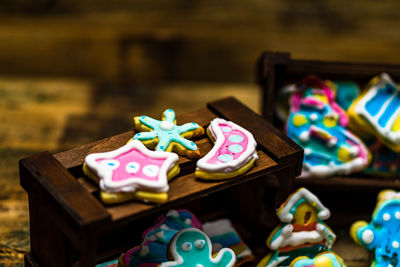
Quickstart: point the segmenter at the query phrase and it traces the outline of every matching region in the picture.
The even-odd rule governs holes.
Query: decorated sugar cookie
[[[179,173],[178,156],[173,153],[157,151],[157,152],[148,150],[140,141],[134,140],[116,150],[103,153],[95,153],[87,155],[83,169],[84,173],[90,178],[99,183],[101,191],[101,199],[106,203],[110,204],[117,203],[133,199],[139,199],[158,203],[162,203],[166,201],[168,197],[167,193],[168,189],[168,180]]]
[[[175,112],[171,109],[164,110],[162,121],[156,120],[147,116],[134,117],[134,121],[136,130],[144,132],[137,133],[132,139],[141,141],[148,147],[157,151],[175,152],[179,154],[184,155],[190,158],[196,158],[200,156],[199,150],[196,144],[192,141],[188,140],[190,138],[200,136],[204,134],[204,129],[196,123],[192,122],[180,126],[176,125]]]
[[[212,121],[207,129],[207,133],[209,137],[214,143],[214,147],[202,158],[197,163],[197,167],[195,173],[196,176],[204,179],[224,179],[234,177],[244,173],[250,169],[258,158],[256,148],[257,144],[252,134],[245,129],[234,123],[223,119],[217,118]]]
[[[235,254],[231,249],[225,248],[221,249],[215,257],[212,256],[212,248],[210,240],[203,232],[195,228],[188,228],[177,233],[172,240],[169,246],[169,251],[173,259],[173,261],[166,262],[161,264],[160,267],[173,266],[180,266],[185,267],[194,266],[213,267],[211,266],[220,267],[230,267],[235,265]]]
[[[392,190],[384,190],[378,194],[378,202],[372,216],[372,221],[368,223],[364,221],[357,221],[351,226],[350,233],[351,236],[355,242],[368,250],[374,252],[374,258],[370,266],[379,267],[385,267],[389,266],[394,267],[400,266],[400,214],[400,193]]]
[[[180,230],[188,228],[201,228],[202,226],[199,220],[190,212],[186,210],[170,210],[167,214],[161,216],[156,220],[155,224],[144,232],[142,236],[143,241],[141,245],[133,248],[122,255],[119,260],[121,266],[154,267],[158,266],[162,263],[168,261],[167,252],[167,248],[174,235],[178,233]]]
[[[224,247],[229,248],[233,250],[236,256],[236,262],[235,266],[239,266],[245,263],[253,262],[255,258],[250,249],[241,239],[239,235],[232,225],[231,221],[228,219],[221,219],[211,222],[207,222],[203,224],[203,230],[206,235],[210,238],[212,245],[212,254],[216,253]]]
[[[267,239],[267,245],[273,251],[257,264],[258,267],[273,266],[309,266],[308,263],[325,262],[325,264],[319,265],[323,267],[340,266],[344,266],[343,261],[337,256],[333,258],[324,254],[330,251],[336,237],[332,230],[322,221],[329,218],[330,214],[329,210],[320,202],[318,198],[305,188],[301,188],[288,197],[288,198],[277,211],[278,217],[282,223],[274,229]],[[341,265],[335,265],[337,261]]]
[[[345,113],[333,100],[333,92],[322,82],[314,78],[309,78],[291,98],[291,109],[286,128],[288,136],[304,148],[304,156],[302,177],[324,177],[336,174],[347,174],[361,170],[366,167],[369,161],[369,153],[362,141],[345,128],[348,122],[348,118]]]
[[[338,267],[345,266],[344,262],[343,261],[336,253],[332,252],[324,252],[319,254],[319,255],[312,259],[309,259],[309,258],[305,256],[296,258],[290,265],[290,267]]]
[[[349,115],[354,126],[354,131],[358,130],[360,134],[370,133],[374,135],[383,143],[394,151],[400,152],[400,89],[397,87],[388,74],[382,73],[381,75],[373,78],[370,82],[366,89],[353,103],[349,109]]]

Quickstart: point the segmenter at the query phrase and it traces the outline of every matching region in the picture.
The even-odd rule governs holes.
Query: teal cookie
[[[191,267],[195,266],[198,267],[229,267],[234,266],[236,259],[234,252],[228,248],[224,248],[219,251],[215,258],[212,257],[212,247],[210,239],[201,230],[194,228],[188,228],[181,231],[175,235],[170,244],[169,251],[172,256],[174,261],[165,262],[160,265],[162,267],[172,266]]]

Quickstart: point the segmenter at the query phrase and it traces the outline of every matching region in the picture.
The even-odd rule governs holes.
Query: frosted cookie
[[[316,258],[311,259],[307,257],[299,257],[294,260],[290,265],[290,267],[311,267],[309,266],[318,267],[339,267],[346,266],[343,261],[336,253],[332,252],[324,252],[319,254],[315,257]]]
[[[136,134],[132,139],[141,141],[149,148],[158,151],[176,152],[181,155],[184,155],[190,158],[198,158],[200,155],[200,151],[196,144],[188,139],[200,136],[204,134],[204,129],[196,123],[193,122],[182,125],[176,125],[175,112],[171,109],[165,110],[161,121],[145,116],[134,117],[134,122],[136,130],[141,132]]]
[[[372,221],[368,223],[364,221],[356,221],[351,227],[350,234],[354,241],[369,251],[374,251],[374,258],[370,266],[381,267],[385,267],[390,266],[395,267],[400,265],[399,256],[400,258],[400,231],[400,193],[390,190],[384,190],[379,193],[376,207],[372,215]]]
[[[369,162],[369,154],[368,150],[361,140],[344,127],[348,124],[348,118],[345,113],[333,100],[333,93],[330,88],[317,80],[308,80],[307,84],[303,85],[302,89],[292,95],[291,102],[291,112],[286,124],[287,135],[304,148],[304,153],[302,177],[324,177],[336,174],[347,174],[362,170],[366,167]]]
[[[336,101],[341,108],[345,110],[348,110],[351,105],[356,98],[357,98],[360,93],[360,89],[357,83],[349,81],[334,81],[334,85],[335,84],[337,88],[336,93]]]
[[[324,252],[329,252],[335,240],[336,236],[332,231],[323,221],[330,217],[330,211],[320,202],[318,198],[305,188],[300,188],[288,197],[288,198],[277,211],[278,217],[282,223],[276,227],[267,239],[267,245],[273,251],[257,264],[258,267],[271,266],[292,266],[301,256],[301,259],[316,260]],[[325,267],[332,266],[326,263]]]
[[[177,234],[180,230],[188,228],[201,228],[202,226],[199,220],[190,212],[186,210],[170,210],[166,215],[162,215],[156,220],[155,224],[145,231],[142,236],[142,244],[129,250],[121,256],[119,260],[120,264],[120,267],[124,266],[151,267],[155,267],[164,262],[168,262],[167,251],[168,245],[175,234]]]
[[[101,191],[100,195],[103,202],[109,204],[118,203],[133,199],[138,199],[158,203],[163,203],[167,201],[168,195],[168,180],[179,174],[178,156],[173,153],[157,151],[157,152],[148,150],[140,141],[134,140],[116,150],[103,153],[96,153],[90,154],[86,157],[83,167],[84,174],[99,184]]]
[[[388,177],[393,176],[400,176],[400,164],[399,166],[400,158],[400,154],[393,151],[385,146],[379,141],[374,138],[371,140],[366,140],[365,142],[369,149],[371,153],[372,158],[371,162],[363,172],[368,174]]]
[[[176,266],[200,266],[209,267],[213,266],[224,267],[230,267],[235,265],[235,254],[230,248],[224,248],[219,251],[215,257],[212,256],[212,246],[209,237],[197,228],[188,228],[177,233],[172,240],[169,246],[169,252],[173,260],[168,262],[162,263],[159,267]]]
[[[250,249],[241,239],[239,235],[233,227],[231,221],[228,219],[221,219],[211,222],[207,222],[203,224],[203,230],[206,235],[210,238],[212,245],[212,254],[217,253],[221,249],[225,247],[229,248],[233,250],[236,256],[236,265],[234,266],[239,266],[245,263],[253,262],[255,258]]]
[[[348,111],[350,117],[353,124],[352,129],[356,130],[361,129],[360,134],[369,133],[375,135],[380,141],[393,150],[400,153],[400,89],[397,87],[388,74],[382,72],[382,74],[372,79],[363,93],[353,102]]]
[[[197,167],[195,172],[195,176],[205,179],[225,179],[234,177],[242,174],[249,170],[254,164],[258,157],[256,149],[257,144],[252,134],[247,130],[232,122],[217,118],[212,121],[207,129],[207,133],[209,137],[214,144],[213,148],[202,158],[197,163]]]

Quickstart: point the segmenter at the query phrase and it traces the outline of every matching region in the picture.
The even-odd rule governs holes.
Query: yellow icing
[[[398,117],[397,117],[392,126],[392,129],[391,130],[395,132],[396,132],[400,131],[400,116]]]
[[[272,255],[271,253],[269,254],[262,259],[257,265],[257,267],[265,267],[269,261]]]
[[[357,229],[361,228],[359,227],[363,227],[369,224],[365,221],[355,221],[351,226],[350,231],[350,235],[353,240],[359,245],[362,246],[362,245],[357,236]]]
[[[195,176],[203,179],[212,180],[219,180],[231,178],[242,174],[246,172],[254,166],[255,160],[253,157],[251,160],[242,167],[235,171],[231,172],[223,173],[211,172],[207,172],[203,170],[200,170],[196,169],[195,174]]]
[[[333,265],[330,258],[323,255],[316,257],[314,265],[316,267],[332,267]]]
[[[333,116],[325,116],[323,120],[323,124],[327,127],[329,128],[334,127],[337,125],[337,118]]]
[[[306,116],[305,116],[301,114],[296,114],[293,118],[293,124],[298,127],[303,125],[307,123],[307,119]]]
[[[315,94],[314,97],[327,104],[329,103],[327,96],[324,94]]]
[[[342,162],[347,162],[351,160],[352,160],[353,157],[352,156],[348,149],[345,147],[340,147],[338,150],[338,159]]]
[[[294,213],[292,223],[294,224],[307,226],[316,222],[317,222],[317,213],[315,208],[307,202],[303,202],[296,208],[296,212]]]

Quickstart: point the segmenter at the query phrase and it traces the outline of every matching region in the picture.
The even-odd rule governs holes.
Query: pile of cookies
[[[383,73],[371,80],[362,92],[355,82],[340,82],[324,81],[314,76],[308,76],[297,84],[287,86],[281,91],[276,109],[277,116],[286,121],[286,133],[304,149],[304,157],[302,177],[326,177],[334,175],[344,175],[362,171],[370,174],[389,175],[395,175],[400,174],[400,168],[398,164],[400,157],[400,90],[387,73]]]
[[[113,151],[101,153],[95,153],[87,155],[83,167],[84,174],[98,184],[101,190],[100,197],[105,204],[115,204],[134,199],[156,203],[165,203],[168,199],[168,181],[180,173],[178,154],[190,158],[200,158],[200,152],[196,143],[188,139],[199,137],[205,134],[203,127],[194,122],[181,125],[176,125],[175,112],[171,109],[166,109],[163,114],[162,120],[158,120],[145,116],[134,117],[135,128],[138,132],[127,144]],[[205,180],[216,180],[233,178],[244,173],[253,167],[258,157],[256,149],[257,144],[253,136],[249,131],[234,123],[220,118],[216,118],[210,122],[207,132],[208,137],[214,144],[213,148],[203,157],[198,160],[195,176]]]

